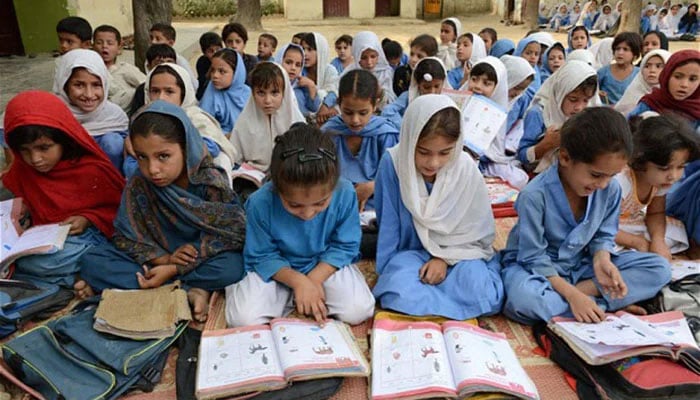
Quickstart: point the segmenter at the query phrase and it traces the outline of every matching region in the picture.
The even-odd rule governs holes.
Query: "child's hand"
[[[313,316],[317,322],[322,323],[325,321],[327,314],[327,309],[325,303],[325,294],[322,285],[315,282],[304,275],[303,279],[299,279],[297,283],[293,288],[297,312],[309,316]]]
[[[300,76],[298,79],[298,86],[301,87],[305,87],[309,88],[314,87],[317,85],[311,79],[305,76]]]
[[[89,220],[82,216],[78,215],[76,216],[72,216],[67,218],[59,224],[64,225],[70,225],[69,235],[78,235],[83,233],[91,224]]]
[[[142,266],[144,273],[137,272],[136,274],[139,287],[143,289],[156,288],[161,286],[172,278],[177,274],[177,267],[174,265],[161,265],[149,268],[148,266],[144,265]]]
[[[655,253],[665,258],[670,261],[672,259],[672,255],[669,248],[663,239],[658,240],[653,240],[649,242],[648,251]]]
[[[566,299],[568,302],[573,314],[577,321],[589,323],[599,323],[605,319],[605,314],[601,308],[596,304],[594,300],[580,291],[576,291],[571,297]]]
[[[632,247],[634,249],[641,252],[649,252],[650,250],[650,242],[646,239],[644,235],[635,235],[634,244]]]
[[[607,93],[604,91],[599,90],[599,96],[601,100],[604,104],[609,104]]]
[[[355,184],[355,190],[357,195],[359,206],[359,210],[360,212],[364,211],[365,206],[369,198],[373,195],[374,191],[374,181],[368,181],[370,182],[359,183]]]
[[[173,264],[177,265],[186,266],[196,261],[198,255],[198,251],[192,244],[186,244],[181,246],[173,252],[168,259],[168,264]]]
[[[603,294],[610,296],[613,299],[619,299],[625,297],[627,294],[627,287],[622,278],[616,266],[610,261],[608,252],[606,257],[594,257],[593,267],[595,276],[603,290]]]
[[[543,140],[550,148],[555,148],[560,147],[561,139],[560,130],[561,129],[551,126],[545,130],[545,134]]]
[[[441,283],[445,279],[447,271],[448,264],[443,260],[439,258],[432,258],[420,268],[419,273],[419,278],[423,283],[432,285],[436,285]]]
[[[135,158],[136,158],[135,151],[134,151],[132,143],[130,139],[130,136],[127,136],[124,142],[124,146],[125,152]]]
[[[320,108],[317,114],[317,123],[319,126],[324,124],[327,120],[334,116],[338,114],[338,113],[334,107],[328,107],[327,105],[323,104]]]
[[[14,160],[14,156],[12,151],[11,150],[7,148],[3,148],[2,151],[4,152],[5,160],[5,165],[4,167],[0,169],[0,180],[11,168],[12,164]]]

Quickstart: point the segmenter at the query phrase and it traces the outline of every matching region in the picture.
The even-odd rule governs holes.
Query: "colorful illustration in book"
[[[254,354],[258,351],[265,350],[268,348],[264,346],[260,344],[261,345],[257,345],[251,344],[249,347],[249,352],[250,354]]]
[[[421,355],[424,359],[425,358],[430,354],[437,354],[440,352],[432,347],[424,347],[422,348],[421,349]]]

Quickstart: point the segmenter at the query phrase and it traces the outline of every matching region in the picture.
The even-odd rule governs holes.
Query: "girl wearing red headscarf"
[[[15,96],[7,105],[4,122],[6,144],[12,151],[14,160],[9,170],[2,178],[4,186],[17,197],[21,197],[30,215],[33,225],[58,223],[70,225],[69,235],[62,250],[52,254],[27,256],[16,261],[15,278],[39,282],[55,283],[64,286],[72,287],[75,278],[79,257],[94,245],[105,243],[113,234],[113,220],[116,214],[124,185],[124,180],[105,154],[60,99],[51,93],[39,91],[26,91]]]

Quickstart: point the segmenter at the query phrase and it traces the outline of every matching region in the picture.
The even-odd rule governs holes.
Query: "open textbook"
[[[445,89],[441,92],[451,98],[462,112],[462,117],[465,135],[464,146],[478,156],[482,156],[490,146],[500,130],[506,122],[507,118],[507,111],[494,101],[487,97],[466,91]]]
[[[644,316],[637,316],[624,312],[608,314],[603,322],[595,324],[578,322],[569,318],[556,317],[547,326],[559,336],[585,361],[591,365],[599,365],[634,356],[644,355],[668,357],[684,363],[690,369],[700,374],[700,350],[682,312],[678,310]]]
[[[682,279],[687,276],[696,274],[700,274],[700,260],[673,260],[671,263],[672,281],[676,281]]]
[[[7,276],[7,266],[20,257],[35,254],[50,254],[62,249],[70,229],[69,225],[50,224],[34,226],[25,230],[21,227],[19,220],[21,216],[22,204],[21,197],[0,202],[0,279]]]
[[[266,178],[266,174],[258,169],[246,163],[242,163],[237,169],[233,170],[231,174],[232,180],[243,179],[252,182],[255,186],[260,187],[264,184]]]
[[[369,376],[369,366],[347,325],[338,321],[328,320],[323,327],[312,321],[295,319],[279,318],[271,321],[270,325],[258,325],[214,331],[203,331],[199,352],[195,395],[199,400],[216,398],[244,393],[282,389],[287,387],[289,381],[308,380],[328,377]]]
[[[465,322],[450,321],[441,325],[431,322],[407,322],[387,320],[375,320],[372,336],[372,361],[371,400],[406,399],[418,399],[436,397],[464,398],[482,392],[499,392],[525,399],[539,399],[536,387],[522,367],[504,335],[485,330]]]

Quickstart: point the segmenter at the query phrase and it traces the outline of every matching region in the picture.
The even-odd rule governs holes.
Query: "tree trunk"
[[[237,11],[235,16],[231,21],[241,23],[248,31],[263,30],[261,20],[262,15],[261,6],[261,0],[237,0]]]
[[[144,72],[145,58],[146,51],[150,45],[149,32],[150,27],[156,23],[162,23],[171,24],[172,20],[173,7],[172,4],[173,0],[132,0],[132,5],[134,24],[135,65]]]
[[[525,8],[523,17],[524,21],[529,29],[534,29],[538,28],[538,16],[539,6],[540,0],[523,0],[523,5]]]
[[[624,0],[622,7],[620,25],[618,32],[640,32],[642,1],[636,0]]]

